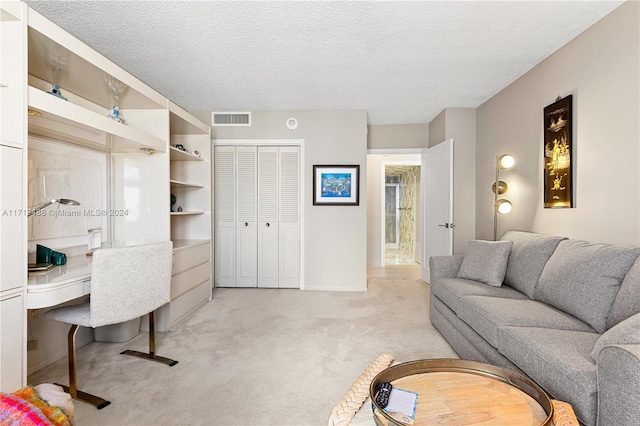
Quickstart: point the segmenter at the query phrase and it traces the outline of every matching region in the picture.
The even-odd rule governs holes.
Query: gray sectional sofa
[[[640,248],[602,244],[592,244],[585,241],[518,231],[509,231],[497,242],[472,240],[464,255],[434,257],[430,258],[430,320],[462,358],[484,362],[514,370],[531,378],[549,393],[552,398],[570,402],[580,422],[587,425],[640,426],[640,257]]]

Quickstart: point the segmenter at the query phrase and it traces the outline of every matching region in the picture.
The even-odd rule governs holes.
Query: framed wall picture
[[[355,206],[359,205],[359,165],[313,165],[313,205],[329,205],[333,206],[342,205]]]
[[[573,165],[572,154],[573,150],[572,129],[572,94],[562,99],[558,99],[553,103],[544,108],[544,208],[572,208],[574,203],[573,196]]]

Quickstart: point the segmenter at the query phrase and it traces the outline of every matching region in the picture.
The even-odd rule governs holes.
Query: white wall
[[[304,225],[304,290],[366,291],[367,241],[367,167],[366,159],[367,141],[367,112],[363,110],[351,111],[298,111],[252,112],[252,127],[212,127],[212,139],[304,139],[304,198],[303,203]],[[360,165],[360,206],[312,206],[312,170],[314,164]],[[297,118],[299,125],[294,131],[286,128],[286,120],[291,117]],[[209,112],[195,114],[205,122],[210,123]]]
[[[639,127],[640,107],[640,31],[639,26],[640,2],[629,0],[477,109],[476,237],[491,239],[493,194],[489,188],[494,179],[495,155],[510,153],[517,159],[515,167],[501,176],[509,185],[508,197],[514,204],[513,213],[499,218],[499,236],[507,229],[526,230],[599,242],[640,245],[640,131]],[[544,209],[542,184],[543,156],[543,108],[563,96],[573,94],[574,141],[574,191],[575,209]]]

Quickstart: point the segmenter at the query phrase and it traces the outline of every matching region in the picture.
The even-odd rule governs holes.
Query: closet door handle
[[[270,227],[270,223],[266,223],[266,227]]]
[[[245,222],[244,225],[246,228],[248,226],[248,222]]]

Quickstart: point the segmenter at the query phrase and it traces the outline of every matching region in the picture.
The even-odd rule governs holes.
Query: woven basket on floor
[[[553,405],[554,410],[552,419],[554,426],[579,426],[579,423],[575,415],[574,411],[569,403],[556,400],[551,400]]]

